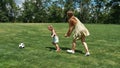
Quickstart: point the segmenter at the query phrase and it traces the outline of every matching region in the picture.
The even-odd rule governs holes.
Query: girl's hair
[[[48,29],[52,30],[54,28],[52,27],[54,26],[50,25],[49,24]]]

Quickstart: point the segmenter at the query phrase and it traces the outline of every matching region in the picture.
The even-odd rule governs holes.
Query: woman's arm
[[[69,22],[69,28],[66,35],[65,36],[65,37],[69,37],[71,34],[74,28],[77,21],[74,19],[70,19]]]

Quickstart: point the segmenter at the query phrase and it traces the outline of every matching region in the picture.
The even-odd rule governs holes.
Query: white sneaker
[[[70,53],[74,54],[76,52],[72,50],[67,50],[68,53]]]
[[[90,56],[90,53],[88,52],[84,55],[86,56]]]

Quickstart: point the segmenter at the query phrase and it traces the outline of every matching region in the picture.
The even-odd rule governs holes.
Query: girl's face
[[[48,26],[48,30],[52,31],[54,29],[50,26]]]

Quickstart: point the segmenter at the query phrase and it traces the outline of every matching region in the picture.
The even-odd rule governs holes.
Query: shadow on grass
[[[70,50],[70,48],[64,47],[60,47],[62,51]],[[48,51],[52,51],[57,49],[54,47],[47,47],[46,48],[50,50]],[[75,50],[76,53],[86,54],[84,53],[80,50]]]

